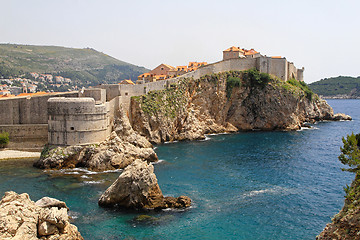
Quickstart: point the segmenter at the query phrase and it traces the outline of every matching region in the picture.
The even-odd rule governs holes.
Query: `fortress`
[[[125,111],[129,110],[131,97],[146,94],[150,91],[165,89],[182,78],[199,78],[204,75],[234,70],[240,71],[255,68],[261,72],[273,75],[285,81],[292,78],[303,81],[304,68],[298,70],[292,62],[288,62],[285,58],[264,56],[252,49],[248,50],[232,47],[223,51],[223,60],[212,64],[202,63],[188,72],[176,77],[176,71],[170,71],[171,77],[166,77],[167,72],[162,72],[163,79],[152,77],[150,82],[147,78],[137,80],[137,84],[106,84],[100,85],[95,88],[87,89],[77,92],[73,92],[41,95],[32,97],[17,97],[0,100],[0,131],[9,132],[11,140],[9,147],[19,149],[40,148],[47,143],[54,145],[92,144],[101,142],[109,136],[113,128],[114,120],[119,109],[123,107]],[[179,69],[183,71],[184,67]]]

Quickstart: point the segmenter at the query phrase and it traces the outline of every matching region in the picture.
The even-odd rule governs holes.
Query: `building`
[[[126,84],[135,85],[135,84],[132,80],[128,79],[130,80],[123,80],[118,84]]]
[[[223,60],[233,59],[238,58],[255,58],[260,57],[260,53],[256,51],[253,49],[248,50],[243,48],[233,46],[223,51]]]
[[[207,62],[189,62],[189,64],[188,65],[173,67],[169,65],[165,64],[160,65],[154,69],[147,73],[141,74],[138,78],[137,84],[140,84],[149,82],[153,82],[161,80],[163,80],[175,77],[180,76],[188,72],[195,71],[200,67],[207,65]]]

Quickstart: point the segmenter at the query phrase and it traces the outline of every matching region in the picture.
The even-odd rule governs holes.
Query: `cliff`
[[[332,108],[309,89],[306,85],[295,80],[285,82],[269,75],[252,69],[245,71],[233,71],[207,75],[199,79],[183,79],[164,90],[149,92],[146,96],[132,97],[130,107],[130,122],[135,131],[146,137],[153,143],[158,143],[166,141],[204,139],[204,134],[215,133],[254,130],[293,130],[300,129],[303,123],[324,120],[335,120]]]

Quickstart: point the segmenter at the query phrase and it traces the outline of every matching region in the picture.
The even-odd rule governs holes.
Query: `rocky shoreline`
[[[26,239],[33,240],[37,239],[48,240],[60,239],[67,240],[82,240],[83,238],[75,225],[69,223],[68,211],[69,210],[65,203],[56,199],[45,197],[37,201],[36,203],[31,200],[27,193],[19,194],[13,192],[6,192],[0,202],[0,239]]]

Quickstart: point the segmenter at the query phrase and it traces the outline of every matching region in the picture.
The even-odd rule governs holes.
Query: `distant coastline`
[[[356,96],[344,95],[337,95],[333,96],[320,96],[321,98],[326,99],[360,99],[360,96]]]

